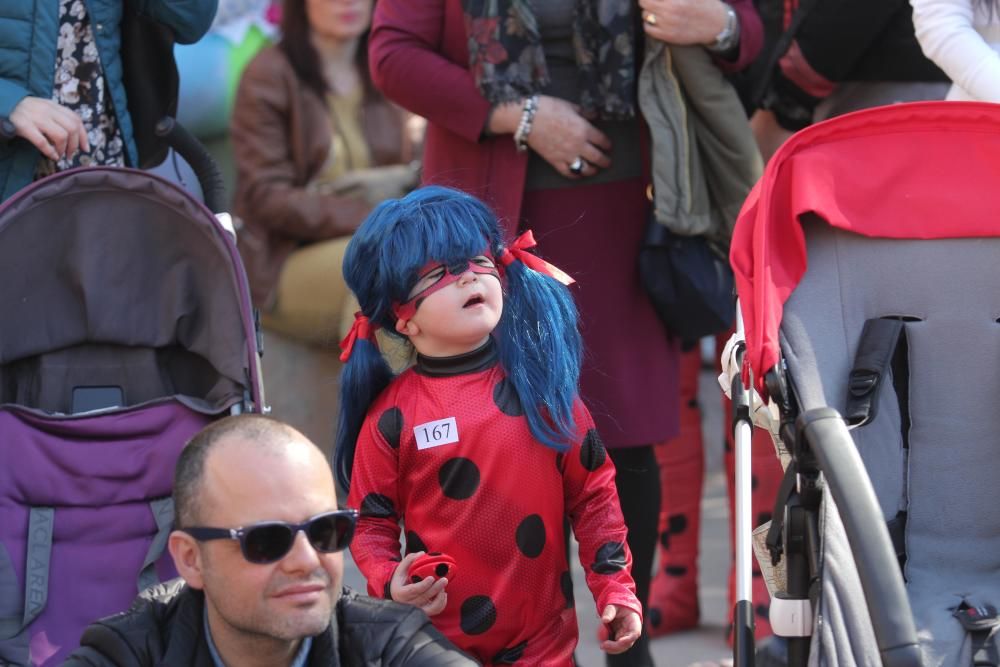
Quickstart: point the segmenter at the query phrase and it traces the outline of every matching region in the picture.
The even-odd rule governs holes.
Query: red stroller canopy
[[[974,102],[921,102],[893,105],[856,112],[811,126],[790,138],[769,162],[764,174],[748,196],[735,226],[730,258],[741,303],[749,364],[757,391],[764,393],[764,375],[779,359],[779,330],[783,306],[807,269],[806,250],[799,218],[812,212],[831,226],[872,237],[917,239],[1000,236],[1000,223],[995,218],[1000,210],[1000,105]]]

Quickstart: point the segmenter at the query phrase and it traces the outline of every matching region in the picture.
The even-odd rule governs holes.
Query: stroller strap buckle
[[[993,605],[987,604],[973,606],[964,601],[953,611],[953,617],[957,619],[969,634],[972,642],[971,650],[973,667],[997,667],[1000,662],[1000,654],[993,639],[996,630],[1000,623],[1000,617],[997,610]]]
[[[881,384],[881,380],[889,369],[905,324],[900,319],[874,318],[866,321],[859,340],[853,367],[849,375],[847,402],[845,412],[845,419],[850,428],[864,425],[875,419],[878,390]]]
[[[959,606],[955,608],[953,615],[962,625],[966,631],[971,633],[989,631],[1000,625],[1000,618],[996,609],[993,605],[987,604],[971,606],[964,600]]]

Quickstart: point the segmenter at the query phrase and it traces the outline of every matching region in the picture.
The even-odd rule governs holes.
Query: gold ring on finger
[[[643,20],[649,25],[654,26],[658,23],[655,15],[650,12],[645,15]]]

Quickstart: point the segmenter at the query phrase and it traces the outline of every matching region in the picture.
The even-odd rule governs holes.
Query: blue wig
[[[402,199],[386,201],[376,207],[350,240],[342,265],[346,283],[358,299],[363,314],[386,333],[398,336],[393,303],[403,303],[418,278],[418,271],[432,260],[450,265],[487,252],[499,260],[505,246],[496,217],[481,201],[467,194],[437,185],[415,190]],[[494,333],[501,366],[517,392],[532,434],[544,445],[560,451],[566,449],[576,433],[572,407],[577,395],[581,350],[576,308],[569,290],[559,282],[516,261],[506,267],[506,284],[502,317]],[[392,372],[374,344],[359,338],[343,368],[340,391],[340,411],[335,452],[335,470],[341,487],[348,490],[357,439],[369,407],[394,378]]]

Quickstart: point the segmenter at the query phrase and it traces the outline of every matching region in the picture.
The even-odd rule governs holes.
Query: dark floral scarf
[[[550,80],[531,0],[463,0],[471,69],[480,90],[486,99],[495,104],[519,99],[539,91]],[[633,11],[633,0],[576,0],[573,43],[580,75],[581,107],[603,118],[631,118],[635,116],[635,49]]]

